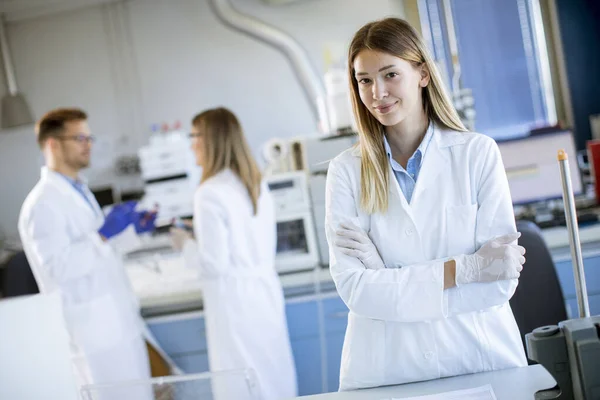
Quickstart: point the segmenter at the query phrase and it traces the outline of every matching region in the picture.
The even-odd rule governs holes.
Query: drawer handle
[[[326,318],[337,319],[347,318],[349,311],[345,310],[347,311],[340,311],[328,314]]]

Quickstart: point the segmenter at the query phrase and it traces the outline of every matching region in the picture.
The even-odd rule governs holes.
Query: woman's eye
[[[359,83],[363,84],[367,84],[371,82],[372,81],[368,78],[363,78],[359,80]]]
[[[390,72],[385,76],[388,78],[393,78],[399,75],[397,74],[399,73],[394,72]]]

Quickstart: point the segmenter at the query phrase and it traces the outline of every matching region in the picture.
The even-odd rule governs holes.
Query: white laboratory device
[[[303,171],[297,171],[270,176],[266,179],[270,192],[273,198],[276,212],[277,235],[276,268],[279,273],[313,269],[319,264],[319,257],[307,185],[307,174]]]
[[[156,223],[158,227],[170,224],[174,218],[189,217],[193,216],[193,199],[194,191],[199,182],[200,170],[195,164],[195,159],[190,147],[190,141],[183,132],[172,132],[163,134],[158,134],[152,137],[149,144],[138,151],[142,176],[145,188],[145,194],[142,200],[144,207],[150,209],[158,204],[159,211]]]

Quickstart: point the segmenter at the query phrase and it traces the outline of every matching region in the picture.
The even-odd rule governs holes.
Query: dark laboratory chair
[[[525,348],[525,334],[529,333],[536,328],[547,325],[555,325],[567,319],[567,315],[564,297],[552,257],[542,235],[540,228],[534,223],[530,221],[517,221],[517,230],[522,233],[518,243],[526,249],[525,262],[516,291],[510,301],[510,305],[521,334],[523,344]],[[528,360],[531,365],[535,363]]]
[[[12,256],[6,264],[0,271],[2,275],[0,292],[2,293],[2,297],[12,297],[40,293],[33,274],[24,252],[23,251],[19,251]]]

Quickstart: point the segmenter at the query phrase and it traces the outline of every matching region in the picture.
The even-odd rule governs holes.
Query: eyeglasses
[[[94,136],[89,135],[79,134],[80,135],[70,136],[61,136],[57,137],[57,139],[64,140],[71,140],[75,141],[80,144],[88,143],[92,143],[96,140]]]

